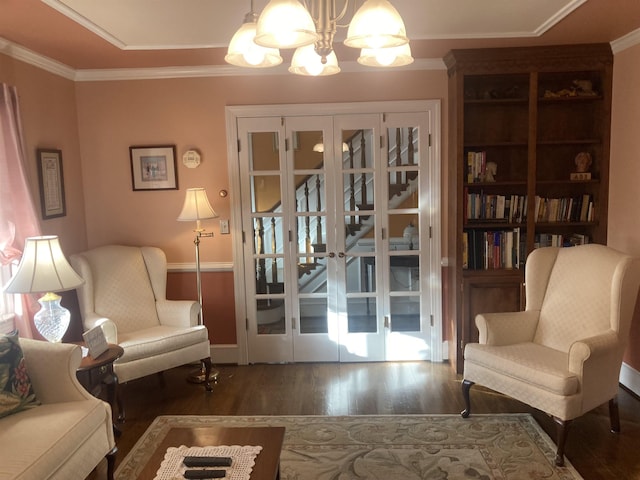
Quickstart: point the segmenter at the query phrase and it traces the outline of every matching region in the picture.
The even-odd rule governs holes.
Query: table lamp
[[[84,280],[75,272],[68,262],[61,249],[58,236],[27,237],[25,244],[24,251],[16,273],[5,287],[4,292],[18,294],[45,293],[38,301],[42,307],[34,316],[34,323],[38,332],[50,342],[60,342],[68,328],[71,316],[69,310],[60,305],[61,297],[55,293],[74,289],[83,284]]]

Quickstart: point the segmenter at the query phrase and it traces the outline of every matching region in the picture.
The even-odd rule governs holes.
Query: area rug
[[[366,479],[370,480],[467,479],[479,480],[498,479],[526,479],[565,480],[582,478],[567,460],[563,468],[554,466],[555,445],[529,414],[483,415],[478,414],[463,420],[459,415],[343,416],[333,417],[317,416],[158,416],[116,470],[116,480],[129,480],[135,478],[171,427],[201,427],[209,425],[232,427],[265,426],[285,426],[286,430],[281,459],[281,480],[329,480]]]

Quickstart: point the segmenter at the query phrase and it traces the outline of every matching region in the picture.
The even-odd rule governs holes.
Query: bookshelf
[[[462,373],[464,344],[478,340],[474,319],[477,313],[521,310],[525,306],[523,286],[527,255],[535,248],[551,245],[568,246],[584,243],[606,243],[607,223],[611,92],[613,56],[609,44],[489,49],[452,50],[445,58],[449,77],[449,202],[448,249],[453,260],[448,271],[448,313],[452,327],[450,357],[458,372]]]

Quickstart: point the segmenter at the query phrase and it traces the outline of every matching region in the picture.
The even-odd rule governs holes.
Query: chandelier
[[[225,61],[236,66],[256,68],[274,67],[283,62],[279,49],[296,48],[288,71],[295,74],[316,76],[337,74],[340,70],[333,45],[337,27],[349,27],[344,45],[361,50],[358,63],[368,66],[381,67],[403,66],[413,62],[404,23],[400,15],[388,0],[365,0],[361,7],[357,10],[348,24],[338,24],[346,15],[349,5],[356,0],[345,0],[340,13],[336,8],[336,0],[289,0],[270,0],[259,16],[255,13],[251,0],[251,11],[245,16],[244,23],[231,39]]]

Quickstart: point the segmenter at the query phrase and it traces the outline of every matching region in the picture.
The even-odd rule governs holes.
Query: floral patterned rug
[[[582,478],[566,459],[564,468],[554,466],[555,445],[529,414],[484,415],[476,414],[465,420],[458,415],[385,415],[363,416],[163,416],[157,417],[117,469],[116,480],[128,480],[134,478],[163,437],[162,431],[174,427],[200,427],[210,425],[234,427],[261,426],[285,426],[286,430],[281,459],[281,480],[404,480],[433,479],[442,480],[465,479],[481,480],[496,479],[560,479],[565,480]]]

